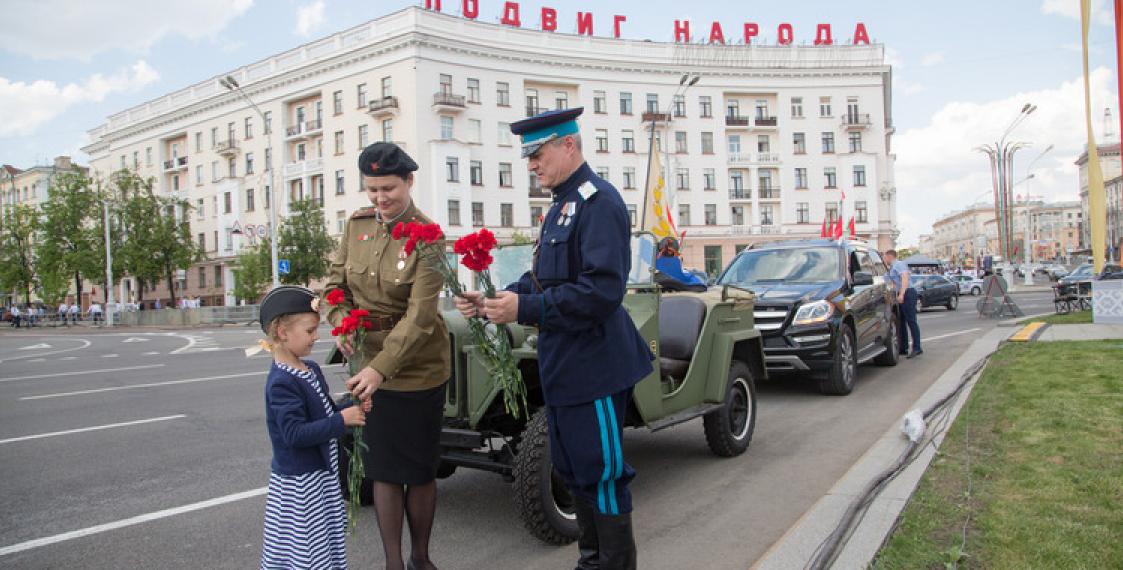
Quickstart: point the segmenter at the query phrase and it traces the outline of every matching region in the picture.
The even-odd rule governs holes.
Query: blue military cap
[[[575,119],[583,113],[583,107],[569,109],[548,111],[514,123],[510,125],[512,133],[521,137],[522,145],[522,157],[527,157],[534,154],[542,145],[555,139],[578,134],[579,129]]]

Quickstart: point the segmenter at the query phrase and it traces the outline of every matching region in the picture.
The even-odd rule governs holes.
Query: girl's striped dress
[[[330,444],[331,464],[329,469],[293,476],[271,473],[266,502],[261,569],[346,569],[346,515],[338,471],[338,445],[334,439]],[[336,413],[328,399],[325,382],[315,374],[310,365],[308,371],[302,371],[280,363],[275,365],[312,386],[329,417]]]

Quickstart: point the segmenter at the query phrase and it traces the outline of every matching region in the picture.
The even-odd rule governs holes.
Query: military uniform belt
[[[402,319],[404,315],[369,315],[371,316],[361,318],[363,321],[370,322],[374,331],[389,331]]]

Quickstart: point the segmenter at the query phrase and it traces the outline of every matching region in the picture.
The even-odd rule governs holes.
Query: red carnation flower
[[[336,327],[331,330],[331,335],[334,336],[340,336],[342,333],[342,327]]]
[[[362,309],[354,309],[350,311],[350,316],[355,317],[365,317],[369,316],[369,311]]]
[[[343,302],[345,298],[344,292],[340,289],[334,289],[326,295],[326,300],[329,305],[336,306]]]
[[[372,330],[373,328],[373,324],[372,322],[363,320],[361,324],[363,329],[368,330]]]
[[[400,222],[392,229],[391,236],[395,241],[401,239],[404,228],[404,224]]]
[[[420,232],[421,236],[421,239],[427,243],[433,243],[439,240],[443,237],[443,232],[438,224],[429,224],[424,226],[423,226]]]
[[[482,228],[478,233],[478,242],[477,247],[482,250],[489,251],[494,248],[497,244],[494,234],[485,228]]]

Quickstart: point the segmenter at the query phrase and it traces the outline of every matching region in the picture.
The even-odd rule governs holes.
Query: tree
[[[30,293],[36,277],[35,269],[37,265],[34,250],[34,237],[40,224],[40,214],[36,207],[20,204],[7,209],[0,224],[0,288],[7,291],[18,289],[23,296],[25,304],[30,304]]]
[[[270,265],[271,258],[270,243],[268,238],[263,238],[256,246],[247,249],[238,255],[236,262],[237,267],[233,271],[235,280],[233,292],[236,297],[250,303],[256,303],[272,280]]]
[[[290,261],[290,272],[279,276],[283,283],[307,285],[312,280],[321,278],[327,275],[330,267],[330,254],[336,249],[336,242],[328,233],[322,211],[318,203],[312,199],[295,202],[291,205],[291,214],[281,225],[278,237],[278,257]]]
[[[42,207],[43,215],[39,239],[40,248],[38,257],[41,266],[50,267],[59,273],[73,277],[76,294],[75,302],[80,302],[83,290],[83,275],[96,275],[104,270],[104,259],[92,253],[98,246],[104,247],[103,239],[97,238],[94,217],[100,213],[98,198],[93,188],[91,179],[79,172],[61,174],[55,177],[49,191],[49,197]],[[103,262],[99,269],[99,258]]]
[[[516,230],[512,233],[511,238],[511,245],[531,245],[535,243],[535,239]]]
[[[176,269],[185,269],[205,257],[201,249],[191,237],[187,220],[191,207],[186,200],[156,196],[152,189],[152,181],[143,179],[133,173],[121,172],[116,183],[117,187],[124,199],[124,205],[121,209],[121,219],[128,238],[122,246],[125,269],[142,283],[154,284],[162,279],[166,280],[171,297],[172,307],[176,304],[175,282],[174,277]]]

